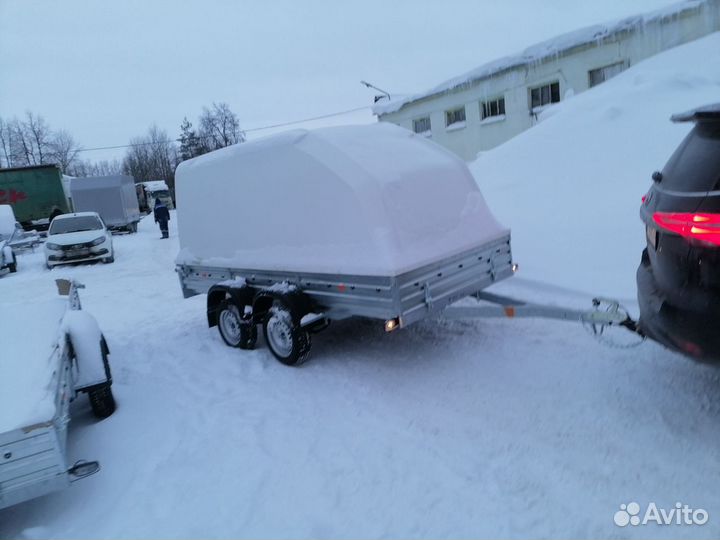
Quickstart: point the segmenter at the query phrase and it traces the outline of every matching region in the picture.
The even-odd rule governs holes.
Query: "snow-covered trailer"
[[[513,274],[509,231],[494,219],[465,163],[439,145],[396,126],[384,123],[297,131],[232,146],[181,163],[176,171],[180,249],[176,266],[185,297],[208,292],[207,315],[210,327],[217,325],[226,344],[247,349],[255,344],[257,324],[262,324],[270,350],[280,361],[292,365],[302,362],[311,347],[309,333],[326,327],[329,321],[358,316],[381,320],[388,331],[440,313],[446,306]]]
[[[0,509],[67,487],[74,480],[96,472],[99,467],[98,463],[81,461],[69,464],[67,452],[67,430],[70,419],[70,402],[81,392],[87,393],[94,413],[99,418],[107,417],[115,410],[115,404],[111,389],[112,380],[108,361],[109,349],[95,319],[81,308],[76,283],[57,279],[60,297],[14,305],[4,305],[0,320],[0,347],[3,359],[0,363]]]
[[[141,218],[135,185],[133,177],[124,175],[114,175],[112,176],[90,177],[73,177],[70,181],[70,189],[73,206],[75,212],[93,211],[99,214],[109,229],[114,230],[126,230],[130,232],[137,232],[137,224]]]

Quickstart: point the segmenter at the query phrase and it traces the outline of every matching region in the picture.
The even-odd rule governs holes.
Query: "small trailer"
[[[97,472],[100,465],[95,461],[79,461],[70,463],[67,451],[68,424],[70,420],[70,403],[81,393],[87,393],[94,415],[99,418],[109,417],[115,410],[107,343],[94,318],[82,309],[77,290],[83,286],[71,280],[56,280],[60,297],[14,305],[4,305],[0,328],[0,348],[3,352],[3,360],[0,364],[0,509],[68,487],[71,482]]]
[[[297,365],[306,359],[310,349],[310,334],[324,329],[330,321],[362,316],[380,321],[388,332],[427,318],[440,316],[448,305],[511,276],[514,270],[510,244],[510,231],[494,219],[465,163],[453,154],[423,137],[389,124],[294,131],[230,147],[183,162],[176,170],[180,248],[176,267],[184,297],[207,293],[207,318],[210,326],[217,326],[227,346],[254,348],[260,324],[272,354],[284,364]]]
[[[75,177],[70,180],[70,190],[73,206],[75,212],[84,212],[88,211],[97,212],[110,230],[117,231],[124,230],[132,233],[137,232],[137,225],[141,218],[134,180],[132,176],[122,175],[111,175],[113,176],[90,177]]]
[[[461,318],[519,316],[581,321],[600,340],[607,326],[620,326],[637,333],[635,323],[617,302],[595,299],[591,311],[525,303],[484,292],[486,287],[512,276],[517,267],[512,260],[509,231],[494,219],[465,163],[440,146],[395,125],[382,124],[328,128],[312,131],[298,130],[230,147],[183,162],[176,171],[180,249],[175,265],[184,297],[207,293],[207,325],[217,328],[226,345],[246,349],[255,347],[258,325],[262,325],[266,342],[273,355],[285,365],[300,365],[308,357],[312,335],[327,327],[330,321],[358,317],[379,320],[389,332],[428,318]],[[465,297],[474,297],[481,302],[472,306],[450,306]]]

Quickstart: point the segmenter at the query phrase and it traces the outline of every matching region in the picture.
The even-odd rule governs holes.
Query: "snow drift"
[[[180,245],[179,263],[220,265],[247,268],[347,274],[395,275],[481,245],[509,234],[491,214],[465,163],[443,148],[394,125],[380,124],[294,131],[230,147],[181,163],[176,172]]]
[[[523,276],[590,293],[635,298],[635,273],[645,241],[645,232],[638,216],[642,196],[651,184],[651,172],[660,170],[692,126],[688,124],[674,124],[669,120],[672,114],[717,101],[720,90],[720,34],[716,32],[697,41],[672,49],[640,63],[601,85],[546,110],[541,117],[541,123],[491,151],[481,153],[470,166],[482,190],[499,218],[513,228],[513,252]]]

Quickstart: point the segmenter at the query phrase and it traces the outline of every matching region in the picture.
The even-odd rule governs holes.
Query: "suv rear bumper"
[[[638,300],[640,311],[639,329],[648,337],[671,349],[703,362],[720,363],[720,333],[716,330],[720,325],[720,315],[716,312],[699,312],[681,308],[671,305],[658,286],[646,251],[644,251],[642,259],[637,271]]]

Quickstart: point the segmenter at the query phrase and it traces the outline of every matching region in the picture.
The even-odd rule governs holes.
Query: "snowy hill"
[[[641,197],[651,185],[651,172],[660,169],[692,125],[674,124],[668,120],[671,114],[716,101],[720,93],[720,33],[714,33],[700,40],[670,50],[638,64],[605,83],[545,111],[540,124],[495,149],[481,154],[471,167],[488,203],[499,220],[512,229],[514,258],[520,263],[521,276],[588,292],[631,299],[635,297],[635,271],[646,239],[638,215]]]

